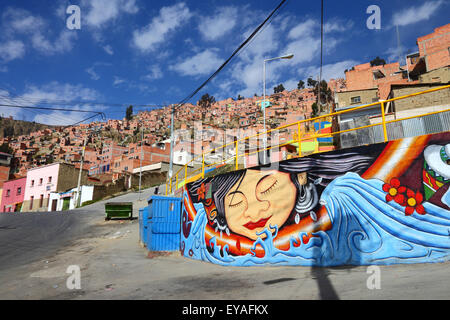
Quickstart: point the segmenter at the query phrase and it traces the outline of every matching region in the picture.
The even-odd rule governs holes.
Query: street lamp
[[[264,154],[266,154],[267,142],[266,121],[266,110],[265,112],[266,106],[266,62],[279,59],[292,59],[294,55],[295,54],[288,54],[283,56],[272,58],[266,59],[264,60],[263,69],[263,100],[262,104],[263,112],[263,125],[265,133],[264,134],[263,140]],[[266,163],[265,158],[266,160],[266,156],[264,156],[264,164]]]

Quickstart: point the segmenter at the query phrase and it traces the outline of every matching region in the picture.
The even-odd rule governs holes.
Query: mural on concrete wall
[[[277,169],[261,166],[201,180],[188,184],[183,192],[182,234],[181,251],[184,256],[224,265],[248,266],[265,264],[284,265],[312,265],[327,266],[347,264],[355,265],[434,262],[450,260],[450,193],[448,189],[450,178],[450,132],[405,139],[379,144],[319,154],[280,162]]]

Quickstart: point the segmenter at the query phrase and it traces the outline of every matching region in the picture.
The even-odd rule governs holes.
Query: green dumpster
[[[112,218],[127,218],[132,219],[133,210],[133,206],[132,202],[108,202],[110,203],[105,203],[105,209],[106,215],[105,220],[109,220]]]

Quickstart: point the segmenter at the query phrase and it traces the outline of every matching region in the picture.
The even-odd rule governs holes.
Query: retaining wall
[[[448,189],[450,180],[450,132],[445,132],[335,151],[274,163],[267,167],[255,167],[200,180],[187,184],[183,191],[181,254],[187,257],[227,266],[286,265],[322,266],[438,262],[450,260],[450,193]]]

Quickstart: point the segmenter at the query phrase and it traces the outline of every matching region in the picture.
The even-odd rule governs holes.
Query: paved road
[[[154,188],[149,188],[139,193],[133,192],[122,195],[113,199],[100,201],[88,206],[74,210],[58,212],[8,213],[0,213],[0,270],[18,265],[26,264],[50,255],[54,254],[59,250],[68,246],[75,241],[82,238],[97,236],[101,229],[98,225],[104,218],[104,204],[109,201],[133,202],[133,216],[138,218],[138,210],[147,204],[147,200],[154,192]]]
[[[367,284],[369,276],[367,267],[310,268],[306,267],[223,267],[182,257],[177,252],[166,255],[147,257],[147,251],[138,244],[139,236],[138,221],[103,221],[102,203],[65,213],[40,213],[0,216],[0,299],[168,299],[257,300],[373,299],[450,299],[450,263],[380,266],[380,289],[368,289]],[[81,272],[81,290],[69,290],[65,284],[69,276],[66,272],[70,265],[79,265]],[[120,201],[137,201],[139,194],[128,194],[114,199]]]

